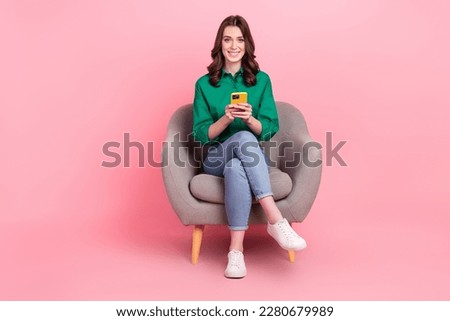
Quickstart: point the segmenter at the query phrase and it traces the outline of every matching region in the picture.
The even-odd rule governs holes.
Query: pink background
[[[447,1],[365,0],[331,1],[229,1],[220,5],[213,1],[112,1],[8,0],[0,2],[0,107],[0,135],[2,139],[0,163],[0,300],[438,300],[450,300],[450,212],[449,183],[450,29],[448,17],[450,6]],[[161,146],[170,115],[181,105],[192,101],[194,80],[205,73],[215,34],[222,19],[237,12],[247,18],[256,42],[256,55],[262,69],[271,75],[276,99],[293,103],[305,114],[312,136],[324,145],[326,132],[333,132],[333,145],[347,140],[340,153],[349,166],[325,166],[319,195],[307,219],[294,227],[310,244],[293,265],[260,225],[249,230],[246,241],[247,278],[237,281],[223,278],[228,242],[227,227],[206,228],[199,265],[190,265],[191,228],[181,225],[171,208],[164,191],[160,167],[138,167],[135,149],[131,167],[103,168],[100,162],[112,160],[102,154],[102,145],[109,141],[123,142],[123,133],[129,133],[135,142],[155,141],[155,160],[160,160]]]

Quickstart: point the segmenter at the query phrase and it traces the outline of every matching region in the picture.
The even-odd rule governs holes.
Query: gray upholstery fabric
[[[280,125],[280,131],[269,141],[262,144],[266,147],[266,151],[274,165],[291,178],[292,188],[288,195],[279,199],[277,205],[285,218],[290,222],[300,222],[304,220],[309,212],[316,197],[321,178],[322,166],[321,162],[322,156],[320,145],[311,139],[303,116],[297,108],[287,103],[277,102]],[[164,183],[169,201],[180,220],[184,225],[227,224],[224,204],[220,202],[210,202],[199,199],[192,194],[190,184],[194,177],[202,173],[200,160],[203,156],[204,149],[198,147],[192,136],[192,103],[177,109],[169,122],[167,134],[162,153],[163,165],[162,171]],[[260,204],[253,204],[249,224],[267,222]]]
[[[213,203],[224,204],[224,178],[202,173],[194,176],[190,182],[190,190],[193,196],[201,200]],[[292,180],[288,175],[277,168],[270,168],[270,181],[275,200],[279,200],[287,197],[292,190]],[[254,203],[258,202],[254,197]]]

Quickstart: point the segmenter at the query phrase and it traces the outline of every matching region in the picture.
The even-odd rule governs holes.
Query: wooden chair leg
[[[291,250],[288,250],[288,258],[291,263],[294,263],[295,261],[295,251]],[[292,226],[292,222],[288,223]]]
[[[295,251],[291,250],[289,250],[288,253],[288,257],[290,262],[293,263],[295,262]]]
[[[192,245],[192,264],[197,264],[198,262],[200,251],[204,226],[205,225],[195,225],[193,230]]]

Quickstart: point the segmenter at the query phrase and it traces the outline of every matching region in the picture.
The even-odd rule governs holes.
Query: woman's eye
[[[242,39],[238,39],[238,41],[242,43],[243,41],[244,43],[244,39],[240,38]]]
[[[230,40],[231,39],[228,38],[224,39],[224,42],[229,42]]]

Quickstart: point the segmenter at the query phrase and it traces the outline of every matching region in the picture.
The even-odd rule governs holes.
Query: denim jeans
[[[222,143],[213,145],[209,147],[207,155],[203,163],[205,173],[217,176],[223,176],[225,185],[225,207],[230,230],[246,230],[248,227],[248,222],[253,196],[258,200],[264,197],[273,195],[271,188],[269,177],[269,162],[267,157],[263,152],[256,137],[250,131],[239,131]]]

